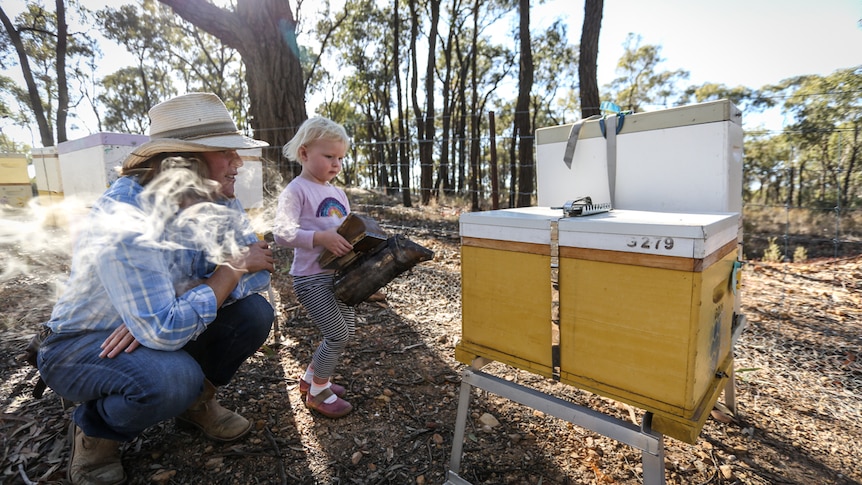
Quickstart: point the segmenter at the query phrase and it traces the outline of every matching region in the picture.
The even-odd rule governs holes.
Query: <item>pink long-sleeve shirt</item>
[[[321,268],[317,260],[324,249],[322,245],[314,248],[313,241],[314,232],[328,230],[340,225],[350,211],[348,199],[343,190],[329,183],[319,184],[301,177],[295,177],[285,188],[279,196],[273,231],[275,242],[281,245],[294,248],[294,257],[290,272],[294,276],[305,276],[333,271]]]

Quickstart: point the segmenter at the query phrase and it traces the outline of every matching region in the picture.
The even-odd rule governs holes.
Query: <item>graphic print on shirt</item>
[[[316,217],[330,217],[335,216],[341,218],[347,216],[347,211],[343,204],[333,197],[326,197],[320,204],[316,213]]]

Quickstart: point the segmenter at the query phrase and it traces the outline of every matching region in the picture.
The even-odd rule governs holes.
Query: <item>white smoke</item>
[[[24,208],[0,207],[0,251],[3,255],[0,265],[0,284],[25,284],[35,279],[55,287],[54,295],[45,295],[48,304],[55,302],[62,285],[67,284],[73,256],[79,269],[85,270],[97,262],[102,248],[109,247],[123,238],[133,237],[141,245],[169,250],[191,249],[206,252],[210,264],[220,264],[247,250],[239,232],[253,232],[262,237],[271,231],[274,219],[276,197],[283,187],[283,181],[270,163],[264,163],[263,206],[249,210],[245,227],[241,224],[242,215],[219,204],[205,201],[213,188],[212,182],[198,179],[189,170],[174,170],[173,176],[155,179],[145,188],[140,209],[124,203],[106,204],[98,210],[91,208],[92,197],[36,197]],[[87,240],[76,245],[82,237]]]
[[[107,202],[92,208],[76,197],[66,197],[59,201],[36,197],[26,208],[3,208],[0,212],[0,249],[4,255],[0,264],[0,284],[13,284],[16,278],[37,278],[54,286],[79,284],[92,278],[74,278],[67,281],[72,260],[77,271],[87,273],[93,270],[106,248],[112,247],[120,241],[134,241],[137,245],[169,251],[193,250],[203,251],[211,265],[221,264],[247,250],[242,234],[259,230],[243,223],[241,213],[212,201],[217,184],[199,177],[189,170],[166,170],[147,185],[139,198],[140,208],[121,202]],[[265,232],[265,218],[260,218],[260,233]],[[67,291],[86,292],[88,288],[66,288]]]
[[[60,201],[44,198],[33,198],[25,208],[3,207],[0,211],[0,249],[4,255],[0,264],[0,283],[22,275],[37,275],[48,281],[54,281],[67,273],[71,254],[73,234],[78,228],[82,216],[86,214],[87,208],[80,199],[70,197]]]

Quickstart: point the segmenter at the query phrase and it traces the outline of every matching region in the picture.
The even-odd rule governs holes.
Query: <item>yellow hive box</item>
[[[561,211],[547,208],[530,207],[526,208],[463,214],[459,220],[462,239],[461,256],[462,288],[462,335],[455,351],[457,360],[467,364],[480,357],[501,362],[548,377],[552,376],[553,368],[551,349],[552,334],[551,321],[551,227],[561,215]]]
[[[28,183],[26,184],[0,184],[0,206],[7,206],[21,208],[25,207],[32,198],[32,186]]]
[[[732,363],[731,328],[736,295],[731,283],[738,250],[738,213],[691,214],[619,210],[582,217],[562,217],[562,210],[535,207],[467,214],[461,217],[462,253],[462,337],[456,348],[456,359],[468,365],[480,358],[498,361],[548,377],[557,374],[562,382],[653,412],[652,429],[689,443],[694,442],[722,389]],[[552,270],[558,261],[559,338],[554,340]],[[559,345],[559,362],[553,360],[553,345]]]
[[[0,153],[0,184],[6,185],[9,184],[30,184],[30,177],[28,171],[28,162],[25,154],[13,153]]]
[[[732,361],[731,334],[735,297],[732,281],[738,250],[737,236],[739,219],[737,214],[688,214],[617,210],[584,218],[567,218],[559,222],[560,290],[560,381],[654,412],[653,429],[686,442],[694,442],[721,391]]]

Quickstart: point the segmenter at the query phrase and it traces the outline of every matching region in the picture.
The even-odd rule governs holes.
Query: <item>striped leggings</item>
[[[334,274],[318,274],[307,276],[293,276],[293,284],[296,296],[323,335],[323,340],[313,354],[311,365],[314,372],[314,376],[320,379],[327,379],[331,377],[338,361],[348,342],[353,338],[355,330],[355,312],[354,308],[345,304],[336,298],[334,294]]]

